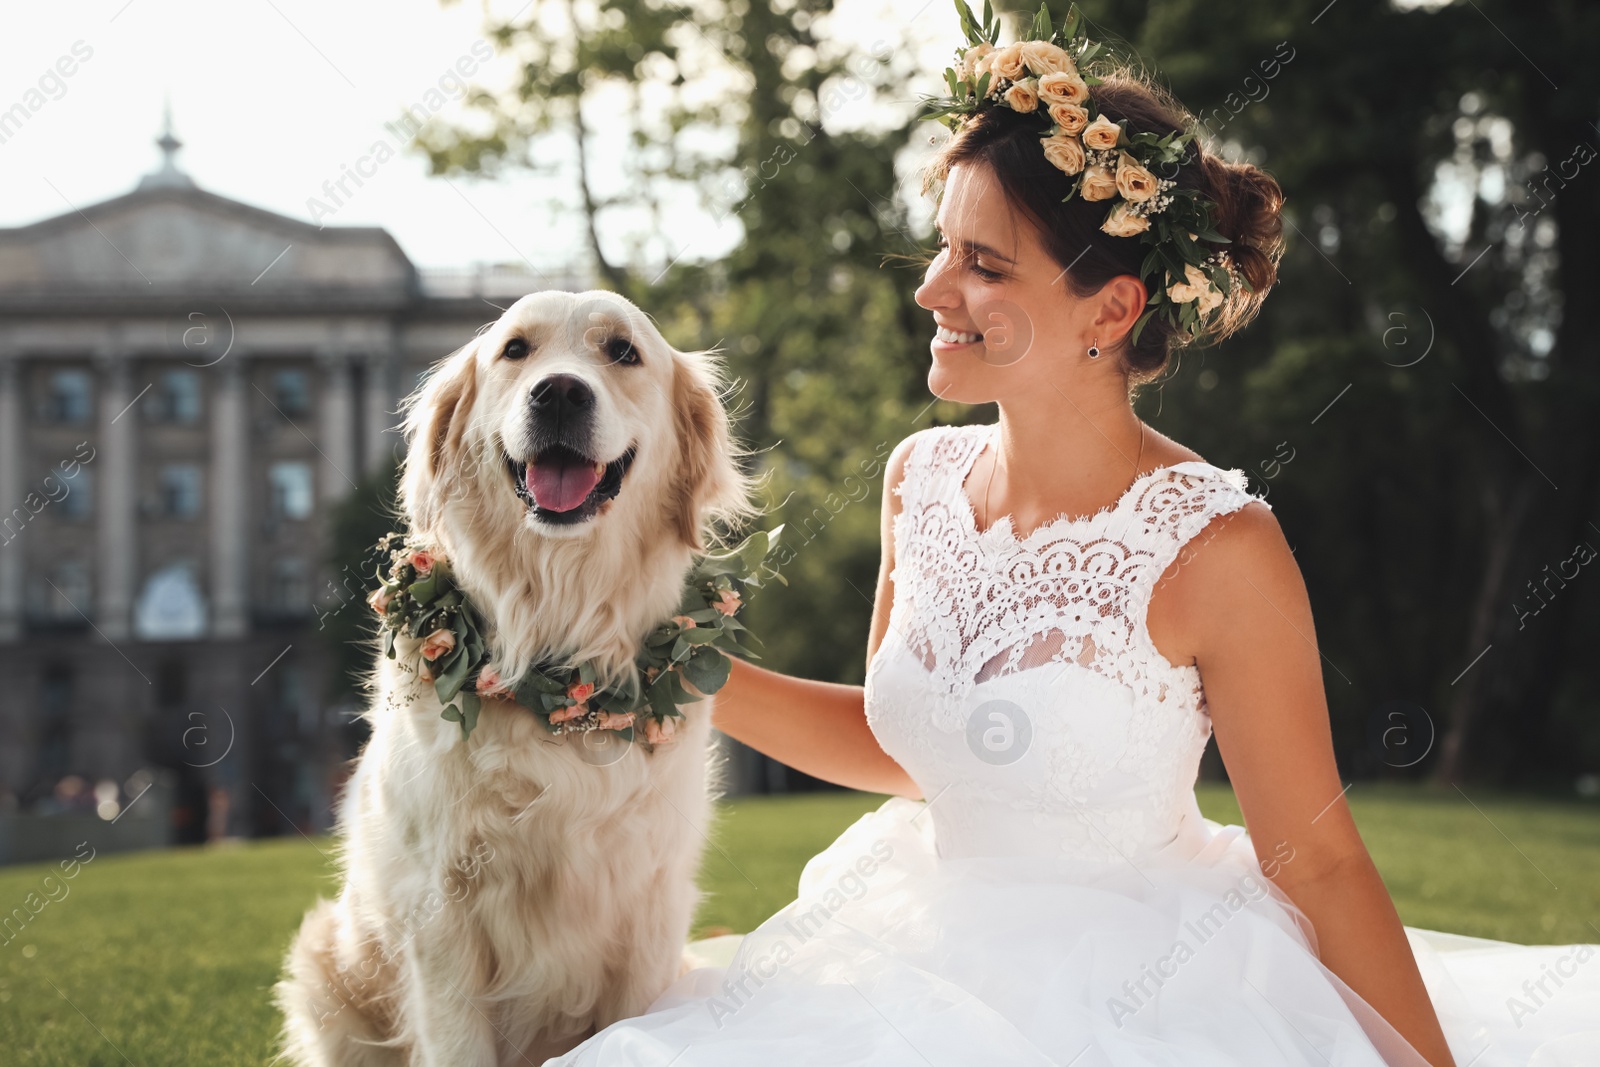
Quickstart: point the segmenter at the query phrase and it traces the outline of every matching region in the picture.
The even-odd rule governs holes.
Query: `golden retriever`
[[[295,938],[275,994],[284,1017],[283,1058],[303,1065],[424,1065],[440,1067],[541,1063],[618,1019],[640,1014],[683,969],[686,936],[700,895],[695,880],[721,770],[709,752],[711,696],[688,706],[675,740],[653,746],[631,744],[607,730],[552,735],[533,713],[508,701],[486,701],[470,739],[442,715],[433,687],[401,667],[417,643],[401,638],[399,662],[380,656],[369,680],[371,732],[339,807],[342,893],[313,907]],[[712,351],[678,352],[634,304],[610,292],[543,292],[525,296],[463,348],[444,359],[402,407],[407,448],[399,491],[404,520],[443,551],[488,623],[493,668],[507,680],[552,654],[597,662],[597,687],[638,675],[633,660],[645,635],[679,608],[686,575],[713,521],[737,524],[755,514],[721,401],[723,367]]]

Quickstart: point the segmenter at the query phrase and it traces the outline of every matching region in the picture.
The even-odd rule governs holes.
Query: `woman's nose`
[[[929,267],[923,282],[914,292],[914,299],[919,305],[928,310],[950,306],[953,302],[951,289],[944,282],[946,275],[943,262],[944,256],[939,256]]]

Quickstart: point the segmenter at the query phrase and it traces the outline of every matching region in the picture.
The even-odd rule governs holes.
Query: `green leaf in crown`
[[[663,744],[673,740],[683,705],[704,699],[684,687],[685,678],[700,695],[713,695],[728,681],[732,657],[761,659],[737,637],[740,632],[759,642],[737,618],[747,590],[771,580],[788,582],[768,560],[779,544],[781,527],[757,532],[729,550],[699,554],[686,582],[678,612],[651,629],[634,660],[642,686],[596,688],[594,663],[538,663],[513,682],[503,679],[492,669],[481,615],[457,581],[448,559],[437,549],[393,531],[378,542],[378,549],[389,554],[389,566],[374,573],[378,583],[367,600],[380,619],[384,655],[398,661],[397,634],[418,640],[411,665],[421,679],[432,683],[445,720],[460,724],[464,741],[474,731],[484,698],[510,700],[536,714],[553,734],[611,729],[627,740]]]

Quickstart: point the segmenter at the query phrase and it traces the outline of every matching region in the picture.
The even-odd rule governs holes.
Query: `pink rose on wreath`
[[[434,661],[451,651],[455,646],[456,639],[452,631],[440,627],[428,635],[425,639],[420,651],[423,658],[428,661]]]
[[[577,704],[563,707],[552,710],[549,714],[549,721],[553,724],[557,724],[580,718],[589,712],[586,703]]]
[[[436,555],[426,550],[413,550],[410,555],[409,561],[420,577],[425,577],[430,573],[436,561]]]
[[[738,611],[741,604],[740,596],[736,591],[729,589],[721,590],[719,599],[710,605],[726,616],[732,616]]]
[[[486,667],[479,673],[475,689],[481,696],[496,697],[508,695],[510,691],[496,671],[491,667]]]
[[[666,744],[675,741],[676,723],[676,718],[659,719],[652,716],[646,720],[644,728],[646,739],[650,744]]]
[[[602,712],[597,721],[598,727],[602,729],[613,729],[620,730],[632,725],[635,717],[635,712]]]
[[[379,616],[385,615],[391,599],[391,592],[387,586],[381,586],[370,593],[367,602]]]
[[[575,682],[568,686],[567,696],[581,704],[586,701],[593,695],[595,688],[592,683]]]
[[[670,620],[685,629],[693,628],[697,625],[693,619],[686,615],[675,615]]]

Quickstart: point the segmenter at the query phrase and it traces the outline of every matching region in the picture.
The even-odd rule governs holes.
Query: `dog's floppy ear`
[[[728,417],[716,392],[720,381],[720,368],[711,352],[675,352],[675,369],[672,396],[681,461],[669,499],[669,519],[672,530],[692,551],[705,551],[702,524],[710,515],[735,513],[743,502],[745,487],[743,476],[731,454],[732,444]]]
[[[465,435],[477,394],[477,338],[437,363],[422,387],[402,402],[406,415],[403,427],[406,449],[400,485],[401,502],[414,530],[426,534],[439,520],[449,475],[459,469]]]

